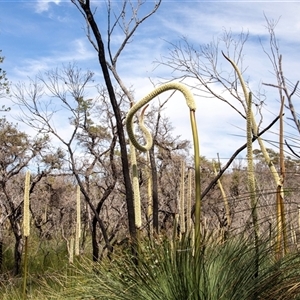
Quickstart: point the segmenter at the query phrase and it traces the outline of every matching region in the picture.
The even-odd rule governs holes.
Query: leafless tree
[[[23,84],[17,85],[14,91],[15,102],[19,105],[23,112],[19,119],[29,126],[44,134],[50,135],[58,141],[62,153],[67,154],[64,158],[64,164],[60,169],[66,173],[74,175],[86,202],[93,213],[94,219],[94,238],[93,242],[94,248],[94,258],[97,259],[98,255],[96,237],[96,223],[99,224],[107,249],[112,252],[112,247],[107,232],[106,228],[99,214],[104,201],[109,196],[115,185],[117,177],[115,165],[115,156],[116,134],[115,125],[109,116],[110,112],[103,109],[98,111],[97,114],[106,120],[100,124],[94,122],[98,97],[90,99],[85,99],[87,85],[93,83],[93,73],[89,71],[84,72],[73,65],[68,66],[41,74],[33,81],[29,85]],[[104,168],[111,168],[109,177],[111,181],[105,188],[104,196],[96,204],[90,191],[90,177],[103,169],[103,157],[108,154],[110,164]],[[69,127],[67,135],[56,129],[57,125],[53,117],[59,115],[68,121],[63,125]],[[95,88],[94,93],[98,92]]]
[[[8,80],[6,76],[6,71],[1,68],[0,69],[0,99],[8,94],[9,94],[9,84]],[[0,56],[0,64],[2,64],[4,60],[4,57],[2,56]],[[2,51],[3,50],[0,50],[0,54]]]
[[[14,269],[14,274],[19,274],[20,272],[23,245],[22,228],[21,224],[22,218],[22,209],[24,185],[16,184],[20,174],[24,173],[25,168],[29,166],[34,160],[43,162],[43,153],[46,149],[48,141],[48,137],[47,136],[31,139],[25,132],[19,131],[15,125],[9,122],[4,118],[0,118],[0,125],[1,151],[0,160],[0,206],[1,212],[0,216],[1,224],[0,222],[1,227],[0,233],[4,232],[5,219],[9,220],[10,226],[15,238],[14,257],[15,264]],[[53,168],[49,165],[45,169],[43,173],[36,174],[32,179],[30,190],[32,192],[37,182],[38,182]],[[3,236],[1,236],[0,241],[1,247],[3,242]],[[2,261],[2,254],[0,250],[0,261]]]
[[[288,78],[285,77],[283,69],[283,58],[281,53],[280,55],[280,49],[276,35],[275,30],[279,20],[271,20],[266,17],[267,26],[266,27],[269,33],[269,48],[267,48],[261,43],[263,49],[271,64],[273,68],[276,83],[271,83],[263,82],[264,85],[278,89],[280,99],[287,98],[287,103],[286,107],[288,108],[290,112],[295,126],[300,134],[300,124],[297,113],[294,107],[292,99],[293,96],[300,96],[298,85],[299,85],[299,80],[294,83],[290,82]]]
[[[82,0],[71,0],[79,10],[86,21],[87,27],[86,32],[89,40],[98,54],[99,63],[104,77],[105,85],[107,89],[109,97],[116,121],[117,131],[121,154],[123,175],[125,184],[129,226],[129,231],[132,238],[136,240],[136,231],[134,223],[134,216],[133,195],[130,177],[130,170],[127,155],[126,143],[121,112],[117,100],[111,77],[110,70],[116,80],[131,102],[132,98],[129,91],[122,81],[117,71],[117,62],[121,54],[132,38],[140,25],[148,18],[156,12],[162,0],[158,0],[151,11],[143,16],[139,16],[141,8],[145,2],[140,0],[136,2],[126,0],[122,1],[121,9],[117,11],[114,10],[112,1],[107,1],[107,10],[105,13],[108,19],[107,33],[107,45],[104,44],[103,37],[96,20],[96,14],[91,6],[90,0],[80,1]],[[123,36],[123,40],[117,50],[113,54],[112,42],[114,38],[114,34],[117,29],[121,29]]]

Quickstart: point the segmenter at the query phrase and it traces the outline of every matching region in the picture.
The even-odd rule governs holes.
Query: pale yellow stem
[[[27,237],[30,235],[30,217],[29,198],[30,180],[30,172],[29,169],[26,173],[25,180],[24,200],[24,207],[23,224],[24,236]]]
[[[79,185],[77,185],[76,198],[76,213],[77,211],[76,219],[76,223],[75,242],[75,255],[78,256],[79,256],[80,252],[80,246],[81,228],[81,209],[80,194],[81,194]]]
[[[260,146],[263,155],[266,162],[277,185],[280,181],[280,178],[278,173],[275,167],[272,162],[261,137],[257,137],[257,140]],[[249,102],[249,96],[245,82],[239,69],[235,63],[229,58],[225,56],[226,59],[230,62],[237,74],[241,84],[246,102],[247,106]],[[250,115],[253,133],[256,137],[258,134],[258,129],[254,115],[252,111]]]
[[[183,159],[181,162],[181,175],[180,194],[180,203],[179,207],[180,211],[180,230],[182,234],[185,233],[185,210],[184,212],[185,206],[185,163]]]
[[[71,237],[70,241],[69,252],[69,263],[71,263],[71,265],[74,261],[74,237]]]
[[[192,220],[191,216],[192,206],[191,208],[192,196],[192,186],[193,174],[193,170],[190,168],[188,171],[188,181],[187,198],[187,232],[190,233],[191,229]]]
[[[147,215],[149,221],[152,217],[153,212],[152,197],[152,181],[150,165],[150,161],[149,152],[147,152],[147,159],[148,163],[147,170],[147,186],[148,198],[147,211]]]

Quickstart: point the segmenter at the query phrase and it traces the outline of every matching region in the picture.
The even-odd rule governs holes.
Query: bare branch
[[[158,9],[161,3],[161,0],[158,1],[150,12],[141,18],[137,17],[140,9],[142,5],[145,2],[141,1],[138,1],[135,9],[131,1],[129,1],[132,9],[132,14],[129,21],[125,23],[125,18],[126,14],[124,10],[126,6],[127,0],[125,0],[123,8],[119,17],[121,16],[123,21],[123,28],[125,36],[124,39],[119,48],[116,52],[114,56],[110,53],[110,56],[113,57],[111,61],[111,64],[115,69],[118,58],[128,43],[130,39],[134,34],[139,26],[146,20],[154,14]],[[132,28],[129,27],[134,19],[134,23]],[[113,32],[111,31],[110,36]],[[110,48],[110,44],[109,42],[109,46]]]
[[[157,61],[158,65],[163,65],[169,67],[173,70],[174,78],[182,80],[188,85],[193,80],[190,86],[195,90],[199,90],[202,97],[209,97],[216,98],[226,103],[245,119],[246,106],[238,88],[238,81],[236,75],[232,70],[228,71],[224,70],[219,60],[220,46],[225,46],[225,51],[228,55],[233,52],[232,56],[239,65],[242,73],[246,70],[243,67],[243,58],[242,54],[244,45],[248,37],[248,33],[241,33],[238,39],[232,38],[232,33],[224,30],[223,36],[206,45],[200,45],[197,49],[184,38],[177,44],[170,43],[172,49],[168,57],[163,57],[161,61]],[[237,100],[239,105],[234,104],[231,100]],[[242,112],[240,109],[242,106]]]
[[[247,148],[247,144],[244,144],[244,145],[237,149],[224,166],[225,167],[222,167],[218,173],[206,188],[202,193],[201,195],[201,199],[203,199],[214,186],[224,173],[229,167],[240,152]],[[252,141],[253,142],[259,137],[269,130],[278,120],[280,117],[281,116],[277,116],[263,131],[259,132],[257,136],[253,136]],[[193,206],[192,213],[193,215],[195,208],[195,206]]]

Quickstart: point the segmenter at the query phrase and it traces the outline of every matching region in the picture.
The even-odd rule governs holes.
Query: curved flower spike
[[[144,121],[144,116],[145,112],[149,105],[148,103],[143,109],[140,116],[139,121],[139,126],[141,130],[146,136],[145,138],[146,140],[147,141],[151,139],[152,141],[152,137],[150,133],[146,127]],[[147,136],[149,133],[149,137]]]
[[[126,117],[126,128],[130,139],[132,143],[135,147],[141,151],[145,152],[151,149],[153,143],[152,136],[148,129],[144,126],[140,127],[145,136],[146,143],[144,146],[139,144],[135,137],[132,124],[133,122],[133,118],[136,112],[154,98],[160,94],[166,91],[174,89],[182,92],[185,97],[188,106],[192,111],[196,111],[196,105],[192,94],[186,86],[180,83],[172,82],[163,85],[155,89],[145,97],[139,101],[139,102],[132,106]]]
[[[247,108],[247,122],[251,123],[251,127],[248,131],[252,128],[254,135],[258,136],[258,130],[253,113],[251,110],[251,93],[248,93],[246,85],[242,75],[237,65],[228,57],[222,52],[223,56],[228,60],[236,72],[238,76],[245,97]],[[261,137],[258,137],[258,142],[265,160],[270,170],[278,189],[279,189],[279,194],[283,194],[282,182],[280,177],[272,161],[271,160],[266,148]],[[277,224],[278,228],[277,229],[278,233],[277,238],[277,255],[279,258],[279,252],[282,250],[278,249],[281,243],[281,238],[280,234],[282,229],[282,234],[284,235],[283,239],[285,240],[287,239],[286,234],[283,223],[285,223],[284,219],[283,210],[281,207],[277,207]],[[284,242],[284,252],[287,253],[287,243]],[[252,138],[248,137],[248,142],[247,140],[248,145],[252,144]],[[250,136],[252,137],[252,132]],[[253,185],[253,181],[251,184]],[[283,206],[283,201],[282,204]]]
[[[145,97],[137,103],[133,105],[127,115],[126,120],[126,126],[129,138],[131,142],[135,147],[141,151],[145,152],[151,149],[153,142],[151,134],[147,128],[143,125],[143,119],[144,111],[142,112],[140,122],[141,129],[145,135],[146,143],[144,146],[139,144],[135,137],[133,127],[133,118],[135,113],[154,98],[160,94],[166,91],[171,90],[179,90],[184,96],[186,100],[188,106],[190,110],[190,116],[194,145],[194,153],[195,175],[195,248],[200,251],[200,227],[201,205],[200,163],[200,156],[198,136],[196,122],[195,114],[196,106],[193,96],[189,89],[184,85],[180,83],[172,82],[163,85],[155,89]]]
[[[225,55],[223,51],[222,50],[222,54],[226,60],[228,60],[234,69],[237,74],[243,91],[246,102],[247,107],[249,103],[249,94],[247,90],[246,84],[241,73],[239,69],[235,63],[235,62],[230,59],[230,58]]]

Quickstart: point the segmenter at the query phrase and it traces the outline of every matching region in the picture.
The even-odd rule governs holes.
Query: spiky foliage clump
[[[210,238],[206,238],[202,242],[201,249],[193,249],[191,238],[187,237],[175,242],[163,241],[151,246],[144,242],[139,258],[139,264],[135,264],[130,254],[123,253],[112,261],[91,266],[90,262],[83,264],[77,269],[73,277],[68,277],[67,281],[60,285],[64,287],[61,293],[61,299],[134,299],[169,300],[178,299],[204,300],[277,299],[300,299],[300,260],[297,255],[290,254],[279,260],[275,260],[273,248],[265,241],[260,241],[258,249],[249,238],[237,237],[228,239],[223,243],[217,243]],[[257,273],[256,261],[259,260],[259,269]],[[57,299],[57,292],[54,296]]]

